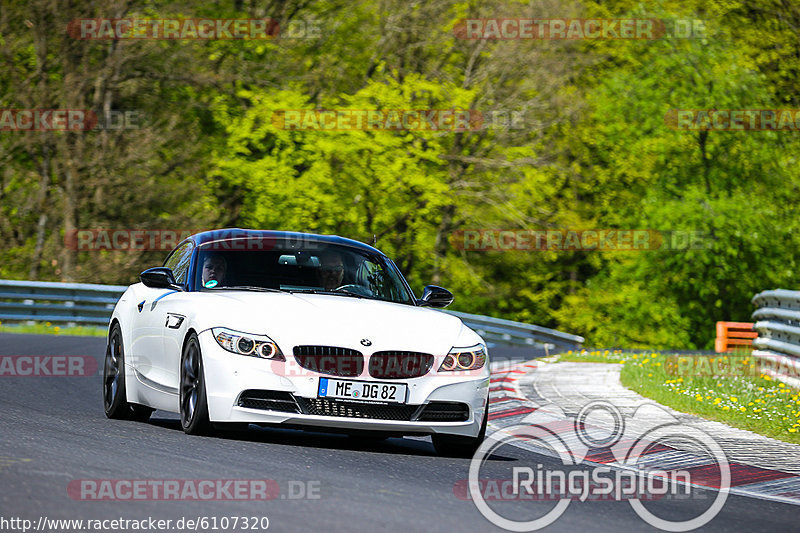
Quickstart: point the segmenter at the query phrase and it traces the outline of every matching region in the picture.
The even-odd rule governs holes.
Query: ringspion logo
[[[543,405],[526,416],[519,424],[501,429],[486,437],[471,459],[468,479],[457,481],[454,486],[454,495],[460,499],[470,498],[480,513],[493,524],[509,531],[535,531],[551,525],[563,515],[572,501],[627,501],[635,513],[649,525],[667,531],[690,531],[708,523],[720,512],[726,501],[731,484],[731,468],[721,447],[711,436],[692,426],[682,424],[664,408],[653,404],[639,405],[631,416],[624,416],[616,406],[602,399],[585,404],[575,417],[568,417],[559,406]],[[667,520],[653,512],[643,503],[664,498],[710,500],[705,509],[687,508],[685,517],[675,512]],[[542,515],[522,522],[518,516],[510,516],[508,508],[489,504],[497,501],[558,501]],[[509,445],[525,450],[536,450],[535,454],[523,455],[521,459],[492,465],[487,459],[504,447]],[[595,466],[584,459],[597,453],[610,457],[609,465]],[[712,486],[718,489],[713,498],[708,498],[702,491],[692,491],[697,486]],[[541,463],[538,458],[543,452],[556,458],[555,462]],[[607,420],[597,427],[590,420]],[[537,514],[543,507],[531,507]]]

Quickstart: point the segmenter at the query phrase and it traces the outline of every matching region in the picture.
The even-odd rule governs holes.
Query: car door
[[[166,392],[177,394],[177,376],[174,367],[165,353],[164,335],[176,321],[175,317],[168,316],[168,304],[171,298],[184,293],[171,289],[152,289],[146,288],[139,303],[142,307],[138,314],[138,339],[136,348],[138,361],[137,373],[142,382],[151,387]],[[186,242],[171,253],[164,265],[172,270],[178,284],[188,288],[189,268],[194,247],[193,243]]]

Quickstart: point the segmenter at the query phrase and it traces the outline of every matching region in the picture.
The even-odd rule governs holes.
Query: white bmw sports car
[[[171,252],[163,266],[143,271],[139,283],[130,286],[116,305],[110,322],[103,385],[104,406],[107,417],[146,420],[155,408],[180,414],[182,429],[191,435],[251,424],[322,428],[367,436],[430,435],[437,452],[446,455],[470,455],[485,437],[488,409],[489,365],[486,342],[456,317],[433,309],[448,306],[454,298],[448,290],[428,285],[418,300],[393,262],[377,249],[359,242],[335,236],[251,230],[220,230],[197,234],[183,241]]]

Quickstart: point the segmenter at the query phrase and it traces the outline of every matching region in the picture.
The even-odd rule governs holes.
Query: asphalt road
[[[13,529],[2,521],[19,517],[38,523],[39,517],[71,519],[170,519],[210,517],[269,517],[269,531],[424,531],[428,532],[503,531],[482,516],[471,501],[457,498],[453,487],[468,476],[469,460],[438,457],[427,438],[396,438],[375,444],[340,435],[252,427],[248,432],[224,437],[189,437],[182,432],[175,415],[157,411],[148,423],[109,420],[103,415],[100,374],[84,377],[0,377],[0,529]],[[268,501],[84,501],[67,492],[70,483],[83,479],[107,480],[268,479],[277,482],[281,494]],[[799,507],[737,496],[730,496],[721,512],[702,530],[717,531],[797,531]],[[547,531],[656,531],[634,513],[627,502],[572,502],[564,513]],[[105,339],[97,338],[0,334],[0,355],[89,355],[95,357],[101,370]],[[550,458],[506,446],[485,465],[481,478],[508,479],[511,465],[558,466]],[[706,499],[664,500],[649,504],[654,513],[673,519],[687,519],[704,512],[714,494],[709,492]],[[532,519],[545,514],[554,502],[525,502],[494,503],[494,509],[509,517]],[[311,490],[313,498],[294,499],[301,486]]]

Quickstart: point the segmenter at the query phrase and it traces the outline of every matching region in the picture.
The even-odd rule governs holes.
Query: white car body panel
[[[198,335],[203,361],[210,421],[297,425],[426,434],[442,433],[467,436],[477,436],[487,405],[489,378],[489,361],[479,370],[461,374],[437,371],[447,353],[454,347],[464,348],[485,343],[477,334],[452,315],[424,307],[346,296],[229,290],[188,292],[149,288],[139,282],[129,287],[115,307],[111,320],[120,323],[125,350],[126,401],[177,413],[181,355],[184,341],[191,331]],[[316,398],[320,377],[332,377],[301,369],[294,360],[293,347],[299,345],[319,345],[352,348],[365,355],[364,372],[358,377],[339,378],[365,381],[403,383],[408,385],[407,404],[422,405],[434,400],[469,404],[469,419],[462,422],[403,421],[300,414],[239,407],[236,402],[242,391],[250,389],[288,392],[304,398]],[[433,367],[425,376],[396,380],[374,379],[367,372],[369,355],[383,349],[426,353],[435,355]],[[276,342],[286,358],[286,363],[235,354],[224,350],[213,337],[211,328],[225,328],[255,335],[266,335]],[[361,339],[369,339],[372,345],[363,347]]]

